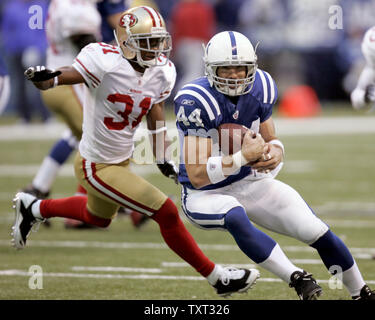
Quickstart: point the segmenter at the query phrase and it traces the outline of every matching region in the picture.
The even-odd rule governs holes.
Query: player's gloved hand
[[[167,177],[173,179],[176,184],[178,184],[178,168],[174,162],[172,161],[167,161],[161,164],[159,162],[157,165],[162,174]]]
[[[35,82],[39,82],[49,80],[60,75],[62,71],[58,71],[47,69],[43,66],[37,66],[35,67],[29,67],[24,73],[24,74],[28,80]]]
[[[375,102],[375,84],[370,84],[366,87],[365,96],[365,101],[366,103]]]

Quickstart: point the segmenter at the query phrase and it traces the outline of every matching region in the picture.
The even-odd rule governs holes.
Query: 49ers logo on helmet
[[[121,27],[125,27],[127,26],[131,27],[135,25],[138,21],[138,19],[134,14],[128,13],[124,15],[123,15],[121,19],[120,18],[120,23],[119,23]]]

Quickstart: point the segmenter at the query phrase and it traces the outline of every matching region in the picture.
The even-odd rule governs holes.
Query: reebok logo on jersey
[[[183,99],[181,103],[182,104],[191,106],[195,104],[195,101],[194,100],[184,99]]]

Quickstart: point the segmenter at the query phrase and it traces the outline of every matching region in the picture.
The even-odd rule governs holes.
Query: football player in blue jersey
[[[294,189],[275,178],[282,166],[284,155],[284,147],[281,141],[276,137],[274,123],[272,119],[272,108],[277,98],[277,87],[271,76],[266,72],[257,68],[257,57],[251,42],[242,34],[230,30],[216,34],[204,49],[205,76],[186,84],[175,97],[176,124],[179,131],[181,148],[179,180],[182,185],[182,208],[188,219],[195,225],[207,230],[217,229],[228,231],[233,237],[241,250],[253,261],[279,277],[295,289],[301,300],[315,299],[320,295],[322,290],[311,275],[292,263],[273,239],[255,227],[252,222],[269,230],[295,238],[316,249],[327,269],[341,279],[353,299],[375,299],[375,295],[366,284],[348,248],[311,209]],[[241,150],[231,155],[222,154],[214,141],[218,133],[217,128],[224,123],[238,124],[250,128],[245,135]]]

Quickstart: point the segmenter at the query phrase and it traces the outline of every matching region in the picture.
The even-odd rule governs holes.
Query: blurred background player
[[[357,110],[361,109],[365,109],[374,110],[375,104],[375,26],[367,31],[364,36],[362,43],[362,52],[366,60],[366,64],[359,77],[358,82],[356,87],[351,94],[351,100],[353,108]],[[375,259],[375,253],[371,258]]]
[[[174,50],[172,58],[178,70],[177,81],[175,88],[176,93],[185,83],[201,76],[204,74],[204,65],[201,58],[202,44],[206,45],[210,38],[214,35],[216,28],[216,22],[214,10],[212,6],[204,1],[198,0],[183,0],[178,2],[173,8],[170,18]]]
[[[176,78],[176,73],[173,63],[167,58],[172,48],[171,39],[161,15],[151,7],[137,7],[127,11],[122,15],[115,32],[118,46],[114,46],[103,43],[93,43],[85,47],[75,59],[73,65],[60,68],[54,71],[39,66],[30,68],[24,73],[39,90],[47,90],[61,85],[83,83],[87,85],[84,105],[83,132],[75,162],[75,174],[80,183],[87,191],[87,197],[77,196],[67,198],[39,200],[35,196],[25,193],[18,193],[15,199],[16,222],[13,227],[13,245],[20,250],[26,245],[27,237],[32,227],[48,218],[56,217],[71,218],[103,228],[107,227],[116,215],[119,206],[131,207],[149,216],[158,223],[162,236],[170,248],[205,277],[220,295],[228,295],[234,292],[246,292],[260,275],[256,269],[223,268],[214,264],[203,253],[185,227],[172,200],[143,178],[131,172],[129,161],[134,149],[133,137],[144,116],[147,120],[147,127],[153,139],[153,154],[160,170],[165,176],[175,178],[177,174],[176,169],[165,154],[169,144],[167,140],[164,113],[165,99],[171,94]]]
[[[10,82],[8,73],[4,62],[1,56],[0,57],[0,115],[1,115],[5,108],[8,102],[10,94]]]
[[[45,53],[47,46],[47,42],[45,36],[45,31],[41,28],[30,27],[29,23],[31,6],[36,6],[41,9],[41,12],[47,12],[48,0],[2,0],[0,3],[0,38],[1,46],[0,51],[4,53],[3,57],[10,77],[11,87],[12,88],[9,101],[6,109],[13,109],[19,118],[20,124],[31,124],[36,117],[43,122],[48,122],[51,115],[41,99],[40,94],[23,76],[23,70],[30,65],[45,64]],[[45,15],[42,16],[44,21]]]
[[[366,64],[361,73],[356,87],[351,94],[351,100],[353,108],[357,110],[360,109],[369,109],[374,108],[375,98],[375,26],[367,31],[364,36],[362,43],[362,52],[366,60]]]

